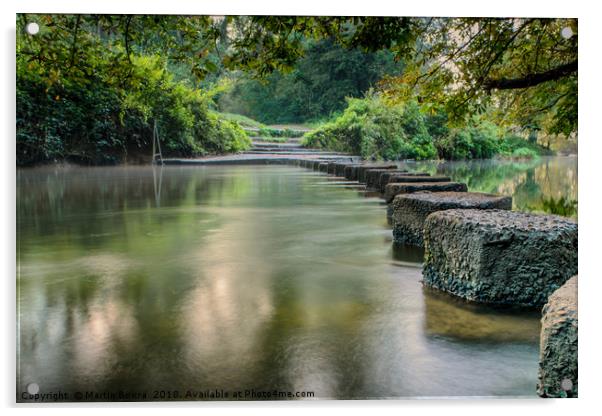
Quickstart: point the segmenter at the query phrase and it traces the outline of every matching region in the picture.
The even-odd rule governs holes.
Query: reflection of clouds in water
[[[55,379],[63,380],[53,388],[64,387],[65,382],[62,372],[69,372],[69,382],[80,383],[86,380],[97,383],[110,375],[114,362],[119,359],[115,352],[133,348],[138,335],[138,327],[133,308],[120,299],[120,285],[124,274],[130,265],[129,260],[123,256],[104,253],[58,263],[36,263],[23,275],[28,284],[20,289],[26,292],[27,303],[21,305],[20,322],[20,333],[27,336],[21,338],[21,354],[29,359],[22,360],[21,377],[25,382],[32,378],[49,382]],[[72,275],[70,279],[63,279],[64,274]],[[43,385],[45,392],[51,384]]]
[[[88,313],[84,314],[79,311],[73,311],[74,330],[73,335],[73,364],[79,377],[92,381],[102,379],[110,374],[114,364],[120,358],[116,353],[121,349],[129,349],[134,343],[137,337],[138,327],[134,315],[132,307],[114,299],[106,299],[101,295],[94,302]]]
[[[280,358],[292,390],[297,391],[309,390],[314,392],[318,398],[336,398],[337,393],[342,387],[337,384],[341,377],[338,373],[338,368],[333,361],[333,351],[327,347],[323,339],[310,332],[304,335],[300,335],[292,337],[287,344],[287,348],[282,353]]]
[[[227,221],[224,227],[207,235],[202,247],[191,249],[192,255],[187,256],[187,260],[197,278],[197,285],[188,295],[181,309],[182,319],[184,328],[183,339],[186,361],[193,372],[210,373],[209,379],[218,384],[234,374],[250,374],[253,367],[261,356],[261,352],[256,350],[261,347],[262,340],[261,335],[262,330],[271,317],[273,309],[270,276],[270,265],[266,262],[261,262],[261,254],[254,255],[262,243],[253,238],[255,225],[252,221],[240,216],[240,211],[236,217]],[[248,265],[249,260],[256,261],[252,266]],[[241,238],[232,238],[237,233]],[[239,259],[244,254],[244,262]]]

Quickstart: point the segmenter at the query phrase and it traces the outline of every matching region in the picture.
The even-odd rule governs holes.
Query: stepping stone
[[[398,168],[396,164],[365,164],[358,167],[357,180],[361,183],[365,183],[365,179],[366,171],[373,169],[384,169],[389,170],[396,169]]]
[[[352,181],[357,181],[358,177],[358,171],[360,166],[363,166],[359,164],[350,164],[352,165],[347,165],[344,169],[344,177],[349,180]]]
[[[337,163],[338,162],[329,162],[328,165],[327,169],[327,173],[330,174],[334,175],[335,174],[335,170]]]
[[[329,163],[327,162],[321,162],[323,163],[319,163],[318,168],[319,171],[322,172],[327,172],[328,167]]]
[[[381,175],[389,172],[394,171],[400,174],[406,173],[408,172],[404,170],[394,169],[395,170],[389,169],[370,169],[366,171],[365,176],[366,187],[373,190],[378,190],[380,182]]]
[[[387,203],[391,203],[396,195],[411,193],[422,191],[439,192],[467,192],[467,185],[463,183],[453,182],[397,182],[387,184],[385,187],[384,197]]]
[[[389,183],[404,182],[450,182],[452,178],[445,176],[431,176],[427,174],[427,176],[417,173],[410,173],[406,174],[402,173],[382,173],[379,185],[379,191],[383,194],[385,190],[385,186]]]
[[[434,212],[449,209],[499,209],[510,210],[512,206],[512,197],[481,193],[463,192],[419,192],[417,193],[396,195],[392,203],[392,221],[394,241],[398,243],[423,246],[423,230],[425,221],[428,215]]]
[[[423,270],[423,284],[452,294],[467,300],[497,305],[516,305],[530,307],[541,307],[546,303],[549,296],[577,272],[578,227],[576,222],[570,219],[552,215],[539,215],[528,213],[499,210],[451,209],[432,213],[426,218],[423,234],[425,250],[425,260]]]
[[[542,397],[578,397],[578,280],[578,276],[573,276],[550,296],[542,311],[543,315],[540,340],[540,355],[537,394]]]
[[[340,177],[344,177],[344,170],[346,166],[352,165],[352,163],[348,163],[335,163],[335,173],[334,171],[335,176]]]

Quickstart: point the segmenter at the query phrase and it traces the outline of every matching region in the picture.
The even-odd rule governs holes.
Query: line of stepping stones
[[[577,397],[577,304],[576,289],[578,224],[573,220],[553,215],[544,215],[512,211],[512,197],[469,191],[466,184],[452,181],[450,177],[408,172],[393,164],[376,164],[300,159],[293,162],[299,166],[365,184],[366,189],[378,193],[388,204],[387,215],[392,225],[394,242],[424,247],[423,284],[473,302],[495,305],[530,307],[543,307],[542,332],[538,394],[543,397]],[[573,298],[562,294],[575,292]]]

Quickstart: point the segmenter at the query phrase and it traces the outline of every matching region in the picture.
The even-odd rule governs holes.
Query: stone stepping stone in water
[[[467,185],[463,183],[453,182],[396,182],[394,183],[390,183],[386,185],[384,195],[385,201],[389,204],[393,201],[394,197],[400,194],[414,193],[419,191],[442,192],[467,192]]]
[[[346,163],[342,163],[338,162],[340,163],[335,163],[335,166],[334,175],[338,177],[344,177],[344,171],[347,166],[357,165],[359,164],[347,162]]]
[[[393,170],[398,168],[396,164],[366,164],[360,165],[357,169],[357,179],[361,183],[366,183],[366,172],[369,170],[379,169],[380,170]]]
[[[396,195],[391,205],[393,233],[394,241],[398,243],[423,246],[423,230],[426,218],[433,212],[450,209],[497,209],[510,210],[512,206],[512,197],[482,193],[462,192],[419,192],[417,193]]]
[[[347,165],[344,169],[344,177],[349,180],[352,181],[357,181],[358,177],[358,170],[360,166],[363,166],[360,164],[350,164],[352,165]]]
[[[540,354],[537,393],[542,397],[578,397],[578,276],[573,276],[550,296],[542,312],[542,323],[540,341]]]
[[[378,190],[383,194],[385,190],[385,186],[389,183],[404,182],[451,182],[451,177],[438,175],[436,176],[431,176],[427,174],[413,173],[403,174],[405,173],[383,173],[381,177]]]
[[[404,170],[396,169],[368,169],[365,174],[365,182],[368,189],[374,190],[378,190],[381,176],[389,172],[396,172],[400,174],[405,174],[410,173]]]
[[[527,307],[542,307],[547,301],[549,296],[571,277],[577,274],[578,227],[575,221],[559,216],[534,214],[501,210],[452,209],[432,213],[426,218],[423,234],[425,250],[425,260],[423,270],[423,283],[427,286],[444,291],[470,301],[498,305],[515,305]]]

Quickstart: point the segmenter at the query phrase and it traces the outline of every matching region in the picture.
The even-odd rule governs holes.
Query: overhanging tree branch
[[[488,91],[495,89],[501,90],[512,89],[518,89],[527,88],[538,85],[545,82],[559,79],[569,75],[577,71],[578,67],[578,62],[576,60],[559,66],[543,72],[531,74],[520,78],[511,78],[489,79],[484,81],[483,88]]]

